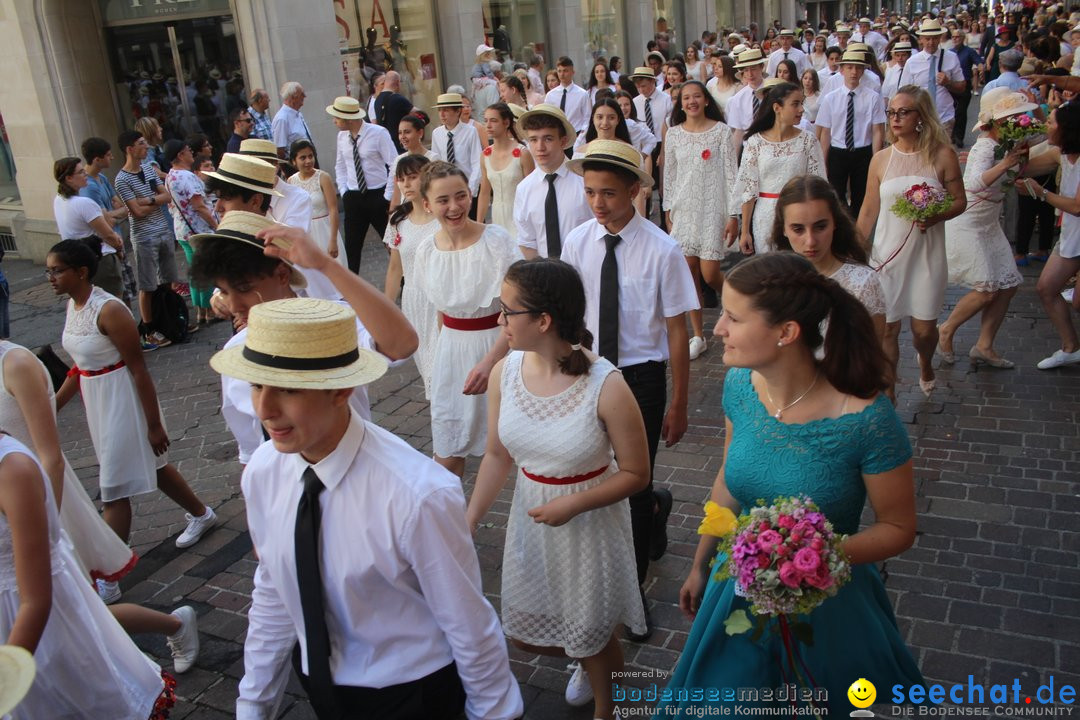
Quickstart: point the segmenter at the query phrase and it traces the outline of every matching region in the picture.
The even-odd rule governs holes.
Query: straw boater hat
[[[212,240],[222,240],[238,242],[256,247],[261,250],[265,248],[265,243],[257,237],[257,232],[278,225],[272,219],[263,215],[245,211],[234,210],[225,213],[216,230],[211,232],[191,235],[189,242],[197,248],[204,242]],[[299,288],[307,287],[306,277],[294,266],[283,258],[281,261],[291,269],[290,285]],[[287,241],[275,238],[271,243],[283,249],[290,247]]]
[[[908,42],[901,42],[894,43],[894,45],[891,51],[893,53],[902,52],[906,52],[911,53],[913,49],[912,45]]]
[[[946,34],[947,30],[942,27],[940,22],[936,19],[927,19],[920,24],[916,34],[923,37],[934,36],[938,36]]]
[[[785,84],[798,85],[795,83],[775,77],[765,78],[760,87],[756,90],[754,92],[763,96],[767,94],[770,90],[778,85]]]
[[[36,665],[32,654],[20,646],[10,645],[2,645],[0,649],[0,716],[5,716],[18,705],[32,686],[36,671]]]
[[[656,80],[656,75],[650,67],[646,66],[637,66],[629,76],[631,80],[641,79]]]
[[[508,103],[508,107],[510,110],[515,120],[519,119],[521,115],[527,111],[527,108],[517,104],[513,103]]]
[[[731,55],[735,57],[749,49],[747,45],[741,43],[732,48]]]
[[[794,33],[792,29],[785,28],[780,31],[778,37],[794,37]]]
[[[662,64],[668,61],[661,52],[657,51],[652,51],[647,54],[646,58],[646,62],[650,59],[654,58],[658,59]]]
[[[557,106],[545,103],[539,103],[517,117],[518,128],[522,127],[524,122],[529,118],[542,115],[552,117],[561,123],[565,132],[564,145],[564,149],[571,146],[574,142],[577,136],[576,130],[567,118],[567,117]]]
[[[256,384],[293,389],[343,389],[365,385],[381,377],[387,370],[387,361],[375,352],[359,348],[355,312],[343,304],[312,298],[292,298],[261,303],[251,308],[248,316],[247,333],[244,343],[218,352],[210,360],[211,367],[220,374]]]
[[[752,48],[740,53],[737,57],[737,61],[734,67],[740,69],[766,64],[768,61],[761,50],[758,48]]]
[[[849,35],[853,33],[850,27],[846,25],[837,25],[835,32],[839,35],[840,34],[847,34]]]
[[[463,108],[463,100],[460,93],[443,93],[438,96],[434,108]]]
[[[283,160],[277,155],[277,145],[271,140],[255,138],[249,138],[241,141],[239,149],[239,154],[245,156],[254,157],[275,165]]]
[[[859,24],[871,24],[872,20],[870,18],[866,17],[860,17],[858,21]]]
[[[335,98],[334,103],[326,108],[326,113],[334,117],[346,120],[365,120],[366,114],[361,108],[360,102],[356,99],[348,96],[340,96]]]
[[[271,195],[281,196],[280,192],[275,189],[276,179],[276,167],[257,157],[247,155],[231,153],[224,153],[217,170],[205,173],[209,177],[253,191]]]
[[[870,46],[865,43],[861,42],[850,42],[845,50],[849,51],[853,51],[868,52],[871,50]]]
[[[986,125],[990,124],[993,119],[993,111],[996,104],[1001,100],[1012,93],[1011,89],[1004,87],[999,87],[983,93],[980,97],[979,111],[976,122],[972,129],[973,132],[978,132]]]
[[[864,67],[868,67],[868,64],[865,59],[864,51],[853,51],[849,50],[844,53],[840,61],[839,65],[858,65]]]
[[[628,143],[618,140],[597,139],[583,146],[584,155],[567,161],[567,168],[576,174],[584,175],[584,163],[601,163],[633,172],[645,188],[651,188],[653,183],[652,177],[641,169],[642,155]]]

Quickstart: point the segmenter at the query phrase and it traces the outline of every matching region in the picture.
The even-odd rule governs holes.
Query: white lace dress
[[[48,620],[34,655],[37,671],[31,689],[10,716],[14,720],[40,720],[44,718],[62,718],[66,720],[147,720],[164,686],[159,667],[144,655],[117,622],[81,572],[78,563],[63,535],[51,487],[42,469],[41,480],[44,486],[52,578],[52,605]],[[19,607],[20,596],[15,571],[13,538],[6,516],[0,513],[0,634],[7,639],[13,627]],[[34,457],[29,449],[9,435],[0,435],[0,462],[12,452]]]
[[[934,168],[923,159],[920,153],[901,153],[893,145],[880,188],[880,207],[869,265],[877,271],[885,294],[887,322],[897,322],[908,316],[923,320],[937,320],[943,308],[948,274],[945,245],[945,224],[939,222],[923,233],[908,220],[901,218],[890,210],[898,197],[916,184],[926,183],[934,187],[943,188]]]
[[[417,332],[419,343],[413,357],[424,384],[425,397],[430,399],[432,363],[435,343],[439,332],[436,309],[429,303],[426,296],[416,285],[414,264],[418,248],[425,243],[430,243],[434,234],[439,228],[437,219],[419,226],[406,217],[400,224],[387,226],[384,242],[388,248],[398,251],[405,280],[401,298],[401,310]]]
[[[637,581],[628,500],[578,515],[559,528],[536,523],[526,512],[555,499],[596,487],[617,472],[609,437],[596,412],[601,390],[614,365],[600,357],[569,389],[550,397],[537,397],[525,387],[520,372],[523,353],[515,350],[506,357],[502,374],[499,438],[519,467],[509,517],[504,550],[502,585],[502,621],[506,635],[532,645],[562,647],[571,658],[594,656],[604,647],[619,624],[625,624],[635,632],[644,632],[644,617]],[[607,468],[600,476],[577,483],[561,485],[542,483],[525,476],[522,470],[546,478],[565,478],[588,474],[601,468]]]
[[[869,266],[847,261],[829,276],[843,287],[850,294],[860,301],[871,315],[884,315],[886,311],[884,292],[878,276]]]
[[[512,239],[516,240],[517,232],[516,225],[513,220],[513,212],[516,189],[524,176],[520,155],[528,150],[520,145],[512,151],[518,154],[511,156],[510,160],[502,170],[495,170],[492,163],[491,154],[491,148],[485,148],[483,158],[488,179],[492,189],[492,223],[506,229],[510,234]]]
[[[433,241],[422,244],[415,255],[414,272],[417,285],[437,312],[459,319],[491,317],[499,312],[499,297],[503,278],[512,263],[522,258],[520,250],[507,231],[497,225],[487,225],[478,241],[465,249],[453,251],[440,250]],[[430,408],[434,453],[444,458],[483,455],[486,441],[486,399],[484,395],[463,395],[463,390],[468,374],[490,350],[502,331],[496,325],[488,329],[464,330],[441,327],[436,341],[432,365]]]
[[[759,133],[750,137],[744,144],[742,159],[735,184],[736,199],[739,209],[744,202],[755,200],[751,229],[755,253],[763,253],[775,249],[771,236],[778,196],[783,187],[791,178],[811,174],[825,177],[825,165],[820,144],[812,134],[800,130],[795,137],[783,142],[770,142]]]
[[[302,189],[309,194],[312,208],[312,216],[308,232],[310,237],[319,247],[328,252],[331,238],[331,231],[329,211],[321,185],[321,176],[328,175],[322,169],[316,169],[313,175],[306,180],[300,179],[300,173],[295,173],[288,178],[288,183]],[[337,260],[340,264],[347,267],[347,257],[340,233],[337,239],[338,255]]]
[[[167,453],[156,457],[148,441],[148,425],[130,372],[126,366],[101,375],[80,378],[80,388],[91,439],[99,464],[99,479],[101,500],[107,502],[153,491],[156,487],[156,470],[167,464]],[[118,299],[95,286],[83,307],[77,310],[73,300],[68,300],[62,346],[82,370],[98,370],[120,363],[121,357],[113,342],[100,331],[97,322],[102,307],[108,302],[117,302],[129,313],[128,308]]]
[[[685,256],[714,261],[722,260],[726,252],[723,235],[725,225],[731,212],[736,212],[734,195],[730,195],[737,172],[737,157],[731,127],[718,121],[713,127],[705,131],[694,133],[686,131],[682,125],[673,126],[667,131],[665,157],[663,172],[663,210],[673,212],[670,234],[679,244]]]
[[[998,219],[1000,214],[1003,200],[1002,185],[1007,179],[1003,176],[989,186],[982,183],[981,176],[998,162],[994,159],[995,142],[991,138],[984,136],[978,139],[970,150],[964,174],[964,183],[967,194],[967,208],[965,212],[945,223],[945,239],[949,284],[959,285],[981,292],[992,292],[1021,285],[1024,279],[1017,270],[1010,245]]]
[[[64,482],[60,521],[72,543],[83,574],[90,577],[113,581],[118,580],[133,568],[138,557],[102,519],[65,457],[64,462]],[[31,354],[25,348],[7,341],[0,341],[0,428],[28,447],[34,447],[25,418],[17,401],[8,389],[8,383],[4,377],[4,358],[10,351],[19,350]],[[43,364],[37,362],[48,389],[50,407],[55,408],[52,382]],[[52,418],[55,423],[55,410]]]

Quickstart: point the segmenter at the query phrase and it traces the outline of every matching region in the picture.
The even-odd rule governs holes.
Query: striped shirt
[[[117,194],[122,201],[126,202],[140,198],[149,198],[155,195],[161,184],[150,163],[143,163],[139,173],[132,173],[122,169],[116,174],[115,185]],[[129,212],[132,242],[138,242],[171,233],[170,219],[160,209],[156,208],[144,218],[137,218]]]

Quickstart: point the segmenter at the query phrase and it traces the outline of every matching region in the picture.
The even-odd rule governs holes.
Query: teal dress
[[[786,424],[770,416],[751,385],[749,369],[732,369],[726,374],[723,408],[734,429],[724,469],[726,488],[745,510],[761,499],[770,504],[777,496],[809,495],[840,534],[856,533],[867,493],[861,475],[887,472],[907,462],[912,455],[908,436],[884,394],[861,412],[799,424]],[[849,583],[802,620],[813,626],[813,646],[798,645],[799,653],[815,682],[810,684],[827,691],[830,717],[846,716],[853,709],[845,693],[853,682],[864,677],[875,685],[879,702],[889,700],[893,684],[924,684],[921,674],[900,636],[891,605],[875,565],[855,565]],[[795,681],[778,633],[767,633],[755,644],[748,633],[727,636],[724,623],[734,609],[749,609],[746,600],[735,595],[733,580],[718,581],[711,576],[684,649],[657,710],[656,718],[696,717],[684,710],[709,705],[771,705],[766,701],[724,699],[723,688],[780,688]],[[775,704],[788,706],[786,699]]]

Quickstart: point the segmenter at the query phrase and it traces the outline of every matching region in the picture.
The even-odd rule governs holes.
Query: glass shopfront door
[[[217,155],[223,151],[231,129],[225,125],[232,109],[247,107],[247,95],[233,18],[229,15],[176,18],[173,14],[157,15],[148,21],[142,17],[117,17],[116,0],[101,0],[105,4],[104,13],[106,41],[111,58],[114,82],[124,127],[133,127],[141,117],[154,117],[162,127],[163,139],[186,138],[200,132],[208,137]],[[128,3],[141,5],[136,10],[156,10],[155,0],[128,0],[120,9],[127,13],[132,9]],[[203,0],[202,10],[221,8],[219,0]]]

